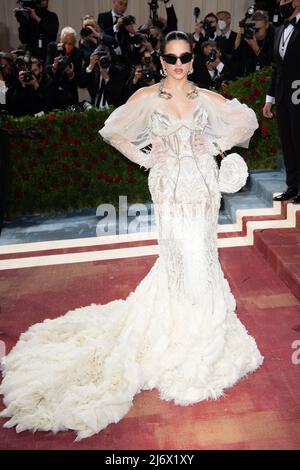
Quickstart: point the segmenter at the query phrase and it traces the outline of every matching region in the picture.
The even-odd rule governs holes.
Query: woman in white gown
[[[90,436],[126,415],[136,394],[142,390],[157,388],[162,400],[172,400],[179,405],[187,405],[211,398],[216,399],[241,378],[259,367],[264,362],[254,339],[237,318],[235,300],[219,263],[217,244],[217,227],[221,192],[236,192],[245,182],[245,173],[233,158],[225,157],[220,170],[214,156],[237,145],[247,147],[250,139],[258,125],[254,111],[236,100],[227,100],[216,93],[198,88],[187,79],[193,60],[191,43],[186,33],[172,32],[166,38],[161,59],[167,77],[159,84],[139,90],[123,105],[113,111],[100,131],[101,136],[129,159],[150,171],[148,181],[154,205],[158,234],[159,256],[151,269],[126,300],[118,299],[103,305],[92,305],[74,310],[58,318],[33,325],[20,338],[16,345],[3,361],[3,381],[0,389],[6,407],[0,416],[9,418],[4,427],[16,427],[17,432],[25,430],[60,431],[70,429],[77,431],[77,440]]]

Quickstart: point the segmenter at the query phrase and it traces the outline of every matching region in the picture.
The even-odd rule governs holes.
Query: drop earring
[[[192,74],[194,71],[194,69],[193,68],[189,70],[188,75]]]
[[[160,71],[160,74],[163,75],[161,76],[165,78],[167,75],[167,70],[164,68],[163,67]]]

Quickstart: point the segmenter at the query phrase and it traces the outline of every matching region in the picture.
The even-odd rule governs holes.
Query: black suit
[[[242,40],[238,48],[234,51],[232,59],[236,77],[237,76],[245,76],[256,71],[257,65],[261,68],[271,65],[272,61],[274,44],[274,38],[276,29],[271,25],[268,29],[267,34],[264,40],[258,40],[258,45],[260,48],[260,52],[258,57],[254,52],[251,46],[243,39]]]
[[[225,56],[227,60],[231,60],[234,50],[235,42],[237,37],[237,33],[233,31],[232,30],[227,40],[226,36],[222,36],[222,35],[217,37],[216,40],[217,45],[223,56]]]
[[[107,11],[109,12],[104,12],[99,14],[98,18],[98,22],[99,26],[104,32],[107,36],[117,37],[120,48],[122,52],[122,56],[124,63],[129,64],[133,62],[133,54],[131,45],[131,41],[129,32],[124,27],[120,27],[117,33],[114,32],[113,25],[113,20],[112,11]]]
[[[188,78],[200,87],[208,89],[212,88],[216,88],[216,89],[220,88],[221,82],[224,81],[228,81],[232,79],[232,75],[230,67],[225,59],[221,55],[220,59],[224,66],[220,75],[218,72],[217,78],[213,79],[207,68],[206,63],[207,58],[203,55],[199,56],[195,56],[193,66],[194,72]]]
[[[299,60],[300,40],[300,21],[299,19],[292,33],[283,60],[279,52],[280,42],[284,29],[283,25],[277,28],[275,37],[273,69],[271,84],[268,91],[268,95],[275,97],[276,103],[277,115],[286,171],[286,181],[288,188],[300,189],[300,138],[299,134],[300,112],[300,106],[294,99],[296,90],[292,84],[300,78],[300,64]]]
[[[39,57],[45,59],[47,51],[47,47],[50,42],[56,41],[56,39],[59,27],[59,22],[58,17],[55,12],[51,12],[46,9],[37,9],[36,12],[41,19],[39,23],[32,19],[21,23],[19,29],[19,38],[22,44],[26,44],[29,48],[31,52],[34,56]],[[39,42],[40,38],[42,41],[42,49],[39,48]]]
[[[104,91],[104,95],[108,104],[117,107],[125,103],[126,99],[126,91],[125,84],[128,78],[128,73],[126,69],[117,65],[112,65],[109,70],[110,79],[108,81],[105,85]],[[95,66],[94,70],[90,73],[87,72],[85,66],[82,74],[82,81],[81,86],[88,88],[91,98],[92,104],[96,106],[96,100],[99,89],[100,77],[100,70],[98,66]]]

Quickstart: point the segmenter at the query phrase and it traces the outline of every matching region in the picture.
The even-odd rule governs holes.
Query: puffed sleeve
[[[148,147],[152,145],[151,138],[151,134],[149,126],[149,119],[151,112],[155,105],[155,101],[151,93],[145,92],[142,87],[130,97],[127,102],[114,110],[106,120],[103,128],[98,131],[105,142],[114,147],[130,160],[147,169],[151,168],[155,164],[156,158],[155,146],[152,146],[151,151]]]
[[[236,146],[246,148],[248,148],[250,140],[258,126],[258,122],[255,112],[245,104],[243,104],[235,98],[231,100],[227,99],[215,92],[202,89],[202,96],[208,115],[208,121],[205,133],[212,144],[217,144],[215,154],[220,153],[217,146],[224,152]]]

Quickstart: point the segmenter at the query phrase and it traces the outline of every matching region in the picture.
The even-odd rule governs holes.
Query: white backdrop
[[[201,10],[201,18],[208,12],[215,12],[223,9],[231,11],[233,18],[233,22],[234,28],[243,16],[247,8],[251,4],[251,0],[173,0],[179,22],[177,27],[185,31],[193,31],[194,22],[193,11],[194,7],[199,7]],[[73,26],[78,32],[80,29],[81,21],[81,17],[87,14],[92,14],[97,17],[100,12],[110,10],[112,4],[111,0],[50,0],[49,5],[49,9],[57,13],[60,21],[60,29],[64,26]],[[15,6],[15,0],[0,0],[0,49],[5,50],[10,50],[14,48],[18,45],[18,26],[13,13],[13,9]],[[127,14],[131,14],[135,16],[137,21],[137,25],[143,24],[149,15],[149,8],[147,0],[129,0],[128,5]],[[162,4],[159,12],[161,16],[165,16],[165,6]]]

